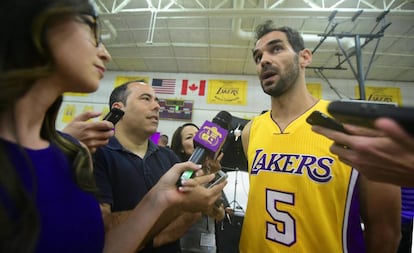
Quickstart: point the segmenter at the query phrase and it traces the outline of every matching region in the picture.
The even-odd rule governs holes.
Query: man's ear
[[[120,109],[124,107],[124,104],[121,102],[115,102],[112,104],[112,108],[116,108]]]
[[[299,52],[299,63],[302,68],[305,68],[311,64],[312,60],[312,53],[309,49],[305,48]]]

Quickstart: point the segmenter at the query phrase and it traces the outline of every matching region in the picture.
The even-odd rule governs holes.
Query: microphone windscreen
[[[231,126],[232,119],[232,115],[229,112],[225,111],[221,111],[213,118],[212,122],[227,130],[229,130]]]

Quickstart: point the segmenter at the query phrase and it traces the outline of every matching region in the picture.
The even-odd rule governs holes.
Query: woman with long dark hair
[[[214,208],[213,212],[205,212],[197,222],[193,224],[191,228],[187,232],[181,239],[181,249],[183,253],[217,253],[215,226],[215,220],[223,220],[225,213],[223,206]],[[172,137],[171,148],[182,161],[187,161],[193,153],[195,149],[193,140],[199,129],[199,127],[192,123],[186,123],[177,128]]]
[[[2,34],[0,38],[0,219],[0,252],[134,252],[146,242],[148,232],[161,228],[178,213],[185,211],[201,211],[209,209],[220,195],[223,185],[209,191],[200,185],[212,179],[212,175],[182,182],[183,186],[177,190],[175,183],[183,171],[189,169],[196,170],[200,167],[191,163],[184,163],[174,166],[152,189],[128,217],[118,222],[118,225],[108,228],[107,224],[114,224],[103,220],[99,205],[93,194],[97,191],[93,178],[90,155],[87,149],[74,139],[56,132],[55,123],[64,92],[95,92],[105,71],[105,64],[111,59],[100,39],[99,20],[92,4],[86,0],[2,0],[0,4],[0,23]]]

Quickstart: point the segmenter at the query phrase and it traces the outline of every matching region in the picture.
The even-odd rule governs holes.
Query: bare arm
[[[361,214],[365,227],[365,240],[368,253],[395,253],[397,251],[401,236],[400,232],[401,212],[401,197],[400,188],[394,185],[371,181],[361,175],[360,174],[359,183],[359,189],[361,208]]]
[[[149,234],[149,238],[154,237],[154,247],[159,247],[168,243],[175,241],[184,235],[192,225],[198,221],[202,216],[201,212],[192,213],[186,212],[187,213],[182,213],[177,217],[175,217],[165,228],[165,225],[161,224],[156,225]],[[221,219],[224,217],[224,208],[216,206],[216,201],[213,206],[209,206],[208,210],[203,212],[214,218]],[[215,172],[216,161],[210,161],[210,168]]]
[[[243,129],[242,134],[242,143],[245,156],[248,157],[247,153],[248,151],[249,140],[250,134],[250,130],[252,122],[253,121],[251,121],[247,123]]]
[[[156,222],[149,232],[146,235],[144,240],[140,244],[137,249],[143,249],[147,243],[152,240],[153,246],[155,248],[175,241],[184,235],[187,230],[201,217],[201,213],[186,213],[179,215],[178,211],[175,215],[171,214],[169,215],[168,219],[164,219],[164,221],[158,220]],[[123,223],[126,222],[133,213],[132,211],[111,212],[109,204],[101,204],[101,207],[104,218],[105,226],[105,231],[109,232],[110,230]],[[168,222],[169,219],[172,222],[168,224],[163,224]]]
[[[106,231],[105,236],[105,241],[104,252],[129,252],[135,252],[143,247],[146,243],[148,239],[148,233],[160,217],[170,208],[167,203],[161,203],[157,192],[150,191],[140,202],[133,211],[118,212],[112,213],[106,213],[104,216],[105,227]]]
[[[183,236],[193,224],[197,222],[201,217],[201,213],[200,212],[196,213],[186,213],[182,214],[176,218],[165,228],[154,237],[153,246],[155,247],[159,247],[168,243],[175,241]]]
[[[199,177],[182,182],[183,185],[177,189],[175,184],[182,172],[189,169],[198,170],[200,167],[190,162],[175,164],[145,196],[133,210],[129,212],[123,212],[118,215],[108,214],[108,210],[103,209],[105,225],[107,229],[104,252],[134,252],[144,245],[177,217],[184,212],[203,212],[208,210],[220,196],[222,190],[228,181],[225,181],[209,189],[206,188],[202,185],[214,179],[214,175],[208,175]]]

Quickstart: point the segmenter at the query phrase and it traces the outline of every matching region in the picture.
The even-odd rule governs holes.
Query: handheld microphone
[[[219,153],[221,148],[225,141],[227,136],[227,130],[230,125],[232,117],[230,113],[226,111],[221,111],[213,118],[212,122],[206,121],[204,123],[200,128],[193,140],[196,146],[195,150],[188,160],[197,164],[202,164],[205,160],[207,156],[211,156],[214,158]],[[184,171],[177,182],[177,186],[181,186],[181,180],[190,178],[194,176],[194,171]]]

